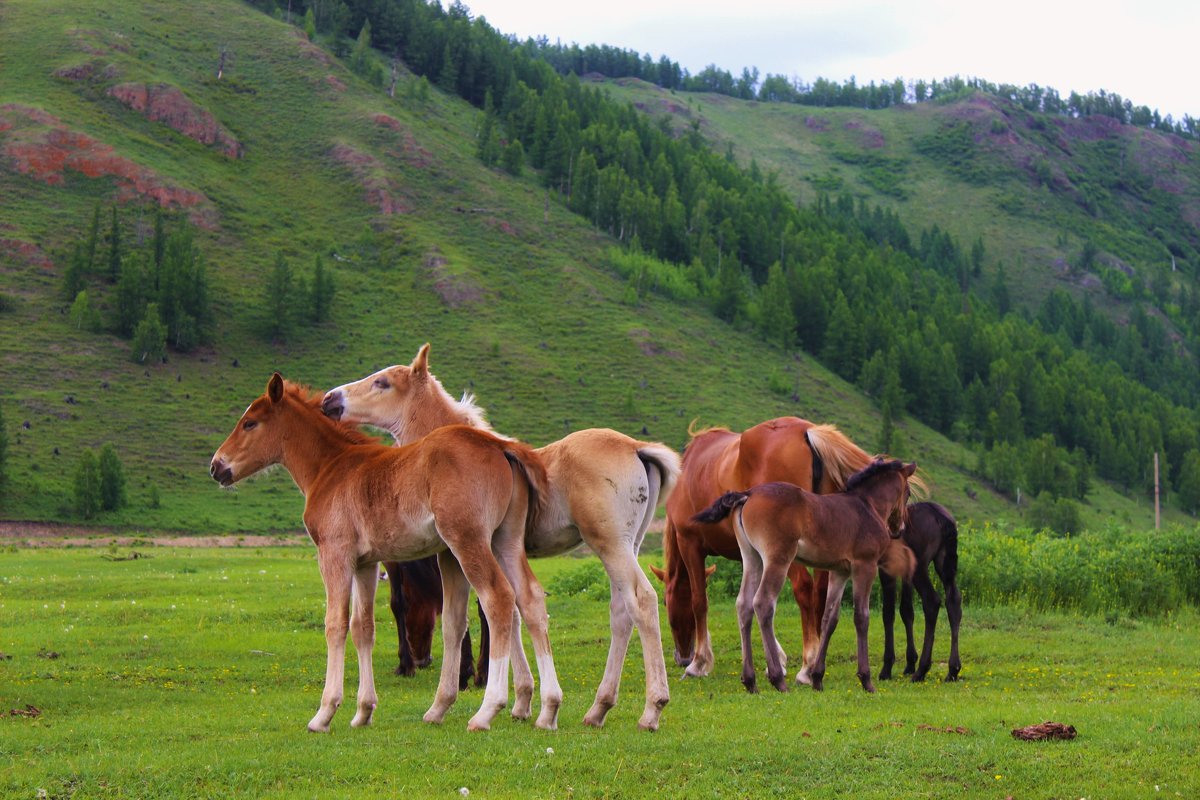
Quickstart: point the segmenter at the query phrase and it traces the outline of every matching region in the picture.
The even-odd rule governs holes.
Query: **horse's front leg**
[[[354,570],[352,565],[347,559],[318,550],[318,562],[326,592],[325,632],[327,645],[327,664],[325,685],[319,709],[308,724],[308,730],[315,732],[328,732],[331,721],[343,699],[344,663],[345,642],[349,623],[349,607]]]
[[[354,577],[353,606],[350,627],[358,658],[359,674],[359,684],[356,713],[351,722],[351,727],[360,727],[370,724],[377,702],[373,673],[372,654],[375,637],[374,605],[379,571],[376,562],[356,569]]]
[[[868,651],[869,606],[871,589],[877,577],[878,569],[874,563],[857,565],[852,574],[854,597],[854,619],[857,637],[857,673],[864,690],[871,693],[875,692],[870,669]]]
[[[817,691],[823,691],[823,680],[826,669],[826,658],[830,639],[837,626],[840,613],[840,606],[845,587],[849,576],[834,572],[830,572],[825,605],[821,628],[821,639],[816,660],[811,673],[812,681],[812,688]]]
[[[680,556],[683,560],[689,583],[695,629],[695,642],[692,659],[685,670],[683,677],[705,677],[712,671],[714,659],[707,623],[708,610],[707,587],[707,575],[704,555],[697,545],[680,536],[679,543]]]

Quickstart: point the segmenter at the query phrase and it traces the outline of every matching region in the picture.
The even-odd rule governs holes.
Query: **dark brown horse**
[[[398,663],[395,674],[407,677],[413,676],[417,669],[429,666],[432,662],[432,641],[437,619],[442,607],[441,581],[436,555],[410,562],[384,562],[383,566],[387,572],[390,592],[389,604],[396,623],[398,642]],[[470,632],[464,635],[460,656],[459,689],[466,689],[475,673]]]
[[[929,577],[928,568],[932,563],[945,589],[945,603],[951,631],[951,647],[946,681],[956,681],[962,667],[959,652],[959,631],[962,615],[962,597],[956,583],[958,530],[954,517],[940,504],[929,502],[911,504],[902,538],[916,556],[917,564],[911,583],[902,583],[900,613],[906,629],[907,641],[905,675],[912,675],[912,681],[923,681],[931,667],[934,636],[941,600]],[[885,640],[883,666],[879,675],[880,680],[890,679],[895,659],[894,629],[896,580],[885,573],[880,574]],[[920,593],[925,621],[924,641],[918,664],[913,631],[914,616],[913,589]]]
[[[917,465],[879,460],[851,477],[844,492],[819,496],[791,483],[777,482],[760,485],[743,492],[727,492],[693,519],[709,525],[729,518],[733,521],[742,558],[743,576],[737,602],[743,661],[742,680],[748,691],[757,691],[750,635],[752,614],[758,619],[766,656],[768,680],[780,691],[788,690],[783,657],[774,633],[774,616],[778,597],[790,565],[798,561],[830,572],[819,650],[810,671],[813,689],[822,690],[829,641],[838,623],[841,601],[847,581],[853,581],[854,617],[857,636],[858,676],[866,692],[874,692],[867,651],[870,592],[879,570],[908,581],[917,563],[913,554],[898,536],[903,530],[908,496],[908,481]]]
[[[684,677],[708,675],[714,663],[708,631],[705,559],[709,555],[741,559],[731,521],[697,522],[692,518],[725,492],[743,490],[762,483],[788,481],[822,494],[843,490],[849,476],[867,466],[872,458],[832,425],[817,425],[797,417],[783,417],[762,422],[740,434],[719,427],[693,433],[684,453],[679,481],[666,503],[667,519],[663,538],[665,570],[653,570],[664,583],[667,609],[675,646],[675,663],[688,666]],[[810,665],[817,654],[828,577],[821,571],[812,578],[802,565],[790,565],[788,575],[801,614],[804,665],[797,675],[798,682],[808,683]]]

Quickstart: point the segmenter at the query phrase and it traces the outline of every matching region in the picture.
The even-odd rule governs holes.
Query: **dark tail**
[[[715,523],[725,519],[730,513],[744,504],[749,498],[751,493],[747,491],[743,492],[730,491],[723,494],[710,506],[692,517],[692,521],[704,523]]]
[[[943,559],[945,575],[951,579],[955,578],[957,574],[958,555],[957,550],[958,529],[955,519],[947,512],[939,506],[938,508],[943,512],[942,528],[943,534]]]

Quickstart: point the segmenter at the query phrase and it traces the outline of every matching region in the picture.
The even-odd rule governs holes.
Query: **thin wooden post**
[[[1160,524],[1161,520],[1160,511],[1160,494],[1159,471],[1159,456],[1156,450],[1154,456],[1154,488],[1155,510],[1155,531],[1160,530]]]

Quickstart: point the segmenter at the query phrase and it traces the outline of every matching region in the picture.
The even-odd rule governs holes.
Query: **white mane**
[[[469,391],[464,391],[461,400],[455,401],[436,377],[430,372],[429,376],[441,397],[452,410],[454,414],[462,417],[464,424],[487,431],[504,439],[512,438],[497,433],[486,419],[486,411],[476,401],[474,394]]]

